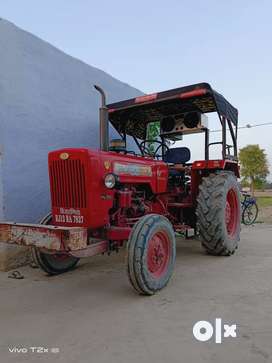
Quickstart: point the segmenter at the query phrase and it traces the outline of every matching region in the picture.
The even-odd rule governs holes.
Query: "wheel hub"
[[[167,235],[162,232],[158,232],[149,240],[147,256],[147,261],[148,269],[153,276],[158,278],[165,272],[167,265],[169,261],[170,247],[170,242]]]
[[[225,212],[225,221],[228,234],[231,237],[233,237],[237,229],[237,225],[238,215],[237,216],[238,210],[238,204],[237,195],[235,191],[236,190],[230,189],[227,194]]]

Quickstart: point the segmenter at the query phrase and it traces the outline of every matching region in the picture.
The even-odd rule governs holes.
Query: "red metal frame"
[[[80,250],[86,248],[88,243],[87,232],[87,228],[71,227],[64,227],[66,226],[58,227],[49,225],[19,224],[6,222],[0,224],[0,242],[14,243],[19,245],[32,246],[34,245],[39,248],[53,252],[68,252],[74,250]]]

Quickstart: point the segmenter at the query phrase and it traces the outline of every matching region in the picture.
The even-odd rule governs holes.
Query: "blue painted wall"
[[[50,150],[63,147],[78,147],[83,146],[98,147],[99,138],[98,127],[98,111],[100,100],[98,93],[93,89],[92,84],[98,84],[104,88],[108,96],[108,102],[112,102],[142,94],[139,90],[119,81],[102,71],[65,54],[49,44],[4,20],[0,20],[0,137],[2,168],[0,165],[0,202],[5,219],[24,222],[37,222],[50,209],[47,163],[47,155]],[[90,51],[99,52],[99,48]],[[2,204],[1,201],[1,187],[2,189]]]

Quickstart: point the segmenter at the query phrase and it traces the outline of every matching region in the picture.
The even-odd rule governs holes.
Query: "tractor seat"
[[[190,150],[186,147],[180,147],[176,148],[173,148],[166,151],[164,158],[165,163],[174,164],[173,168],[169,168],[169,176],[179,176],[183,174],[184,174],[184,172],[177,169],[175,169],[175,165],[183,165],[190,160],[191,156]]]
[[[174,148],[167,150],[164,157],[164,161],[167,163],[174,164],[184,164],[190,160],[191,156],[190,150],[186,147],[177,147],[179,148]]]

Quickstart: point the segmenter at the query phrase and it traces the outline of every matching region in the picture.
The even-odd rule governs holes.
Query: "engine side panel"
[[[119,154],[112,152],[104,152],[84,148],[78,149],[69,148],[51,152],[48,157],[53,223],[62,226],[76,226],[92,228],[98,228],[109,224],[109,212],[113,205],[116,190],[111,190],[105,187],[104,182],[105,175],[109,173],[113,173],[117,175],[120,183],[127,185],[148,185],[153,194],[157,194],[165,192],[167,188],[168,170],[167,166],[164,162],[136,156]]]

